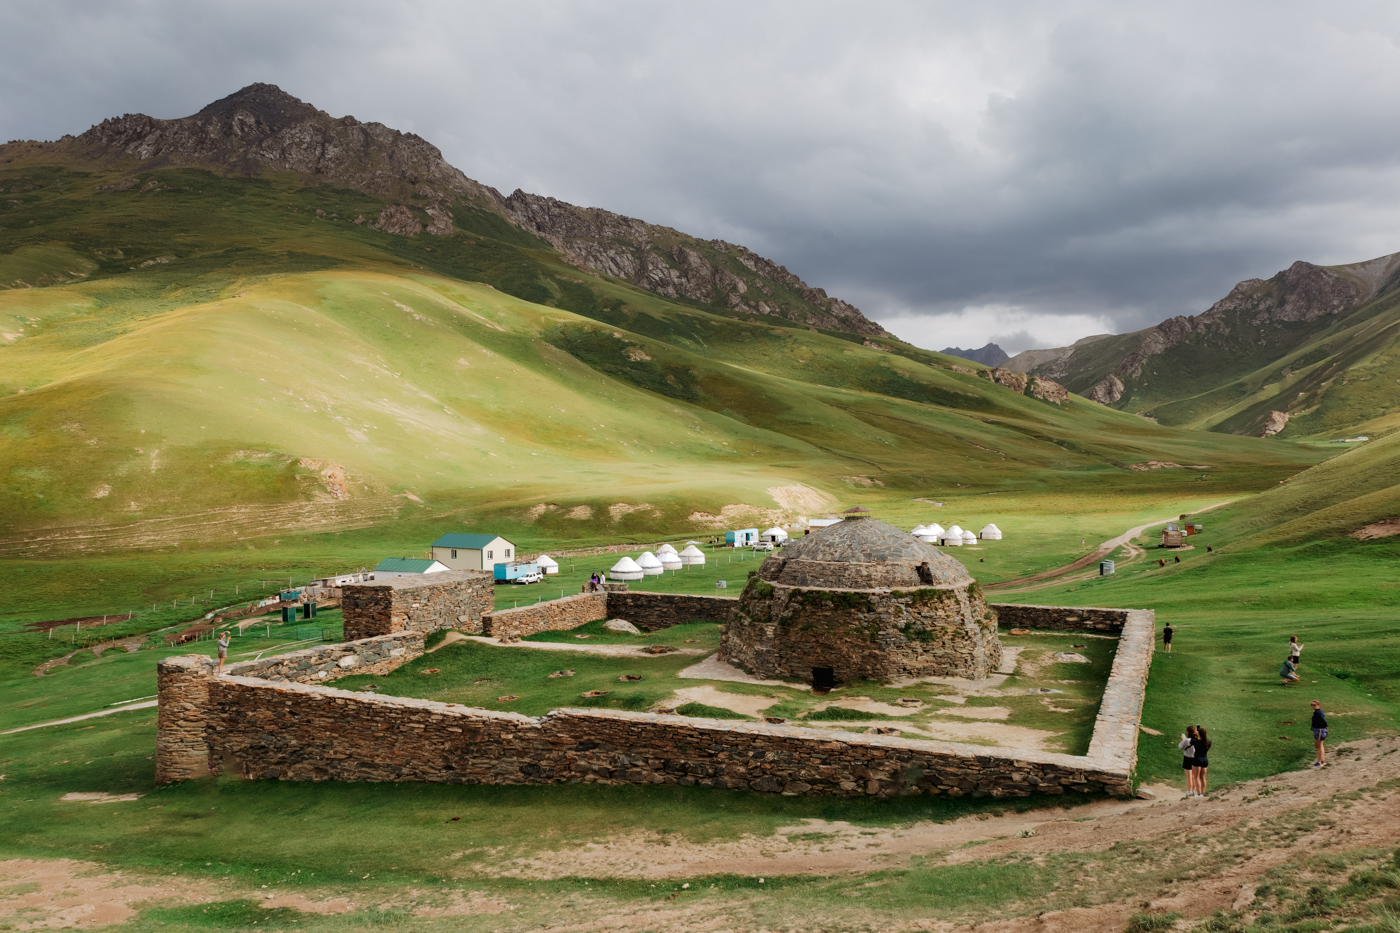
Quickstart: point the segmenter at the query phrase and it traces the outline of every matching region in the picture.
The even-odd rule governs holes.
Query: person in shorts
[[[1298,677],[1295,664],[1290,657],[1284,661],[1280,669],[1280,675],[1282,682],[1282,686],[1290,686],[1298,681]]]
[[[1196,738],[1193,743],[1195,755],[1193,771],[1197,797],[1205,797],[1207,788],[1207,772],[1209,765],[1208,754],[1212,744],[1205,727],[1198,724],[1196,728]]]
[[[1304,646],[1298,641],[1296,636],[1290,636],[1289,649],[1289,658],[1293,663],[1296,670],[1300,665],[1300,660],[1301,651]]]
[[[1167,624],[1163,630],[1163,643],[1164,649],[1169,655],[1172,651],[1172,643],[1174,631],[1171,625]]]
[[[1194,770],[1195,766],[1195,757],[1194,744],[1197,738],[1196,726],[1188,726],[1187,730],[1182,735],[1178,747],[1183,753],[1183,762],[1182,766],[1187,782],[1187,797],[1196,797],[1196,787]]]
[[[1310,723],[1315,743],[1316,759],[1312,767],[1319,768],[1325,765],[1325,741],[1328,735],[1328,727],[1326,718],[1319,701],[1311,700],[1312,714]]]
[[[216,673],[221,674],[227,658],[227,653],[230,642],[230,633],[226,630],[219,635],[217,642],[218,650],[218,667]]]

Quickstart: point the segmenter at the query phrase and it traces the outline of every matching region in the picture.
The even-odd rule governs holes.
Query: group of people
[[[1291,636],[1288,648],[1288,656],[1282,664],[1280,670],[1280,674],[1282,681],[1282,686],[1290,686],[1299,680],[1298,670],[1301,660],[1301,652],[1304,646],[1298,641],[1296,636]]]
[[[1183,752],[1183,770],[1187,776],[1187,797],[1202,797],[1206,795],[1209,750],[1212,744],[1206,728],[1198,724],[1187,727],[1177,747]],[[1320,768],[1326,764],[1325,743],[1328,736],[1328,722],[1319,700],[1311,700],[1312,713],[1310,727],[1314,738],[1316,758],[1311,767]],[[1283,686],[1291,686],[1299,681],[1298,670],[1304,645],[1294,636],[1290,636],[1287,656],[1280,669]],[[1174,629],[1168,623],[1163,630],[1163,646],[1167,654],[1171,654]]]

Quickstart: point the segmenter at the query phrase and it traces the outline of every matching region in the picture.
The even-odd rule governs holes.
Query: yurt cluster
[[[912,530],[912,534],[922,542],[943,546],[954,547],[974,544],[979,540],[1002,540],[1003,532],[993,523],[989,523],[977,533],[963,529],[955,524],[946,529],[936,522],[928,525],[919,525]]]
[[[678,570],[688,566],[704,566],[705,556],[698,546],[698,542],[690,541],[684,549],[679,552],[670,544],[663,544],[654,552],[648,550],[635,559],[625,556],[615,563],[608,573],[608,579],[622,582],[643,580],[647,576],[658,576],[669,570]]]

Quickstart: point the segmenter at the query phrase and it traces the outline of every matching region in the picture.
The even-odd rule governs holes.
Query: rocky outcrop
[[[734,243],[701,240],[671,229],[596,208],[585,208],[518,190],[508,197],[472,179],[448,163],[437,148],[420,137],[350,117],[335,118],[269,84],[253,84],[184,118],[166,120],[135,113],[108,119],[63,144],[92,159],[139,159],[148,168],[176,165],[208,166],[229,174],[256,175],[267,170],[297,173],[309,184],[334,184],[377,196],[388,202],[372,226],[398,236],[415,236],[425,229],[414,208],[427,215],[426,233],[443,237],[454,233],[452,205],[459,202],[494,213],[549,242],[578,268],[622,279],[656,294],[747,314],[776,316],[815,327],[867,335],[890,336],[853,306],[803,282],[788,269]]]
[[[576,266],[624,280],[662,296],[724,306],[731,311],[782,317],[820,328],[887,337],[887,332],[853,306],[812,287],[784,267],[735,244],[720,240],[701,241],[674,230],[596,208],[585,208],[517,190],[503,201],[506,213],[515,224],[549,242]]]
[[[1280,433],[1286,426],[1290,417],[1288,413],[1275,410],[1268,413],[1260,429],[1258,436],[1267,437]]]
[[[1110,373],[1092,388],[1086,397],[1093,401],[1106,405],[1110,405],[1116,402],[1123,396],[1125,389],[1123,382],[1115,375]]]
[[[1066,388],[1055,381],[1002,368],[988,370],[982,370],[977,374],[1017,393],[1059,405],[1068,400],[1070,394]]]

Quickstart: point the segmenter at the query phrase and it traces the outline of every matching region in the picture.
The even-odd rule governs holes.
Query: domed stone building
[[[809,681],[819,688],[858,679],[888,681],[921,676],[952,676],[981,679],[996,669],[1002,660],[995,611],[988,608],[978,585],[959,562],[891,525],[857,513],[841,522],[809,534],[768,557],[747,584],[722,635],[720,659],[758,676]]]

